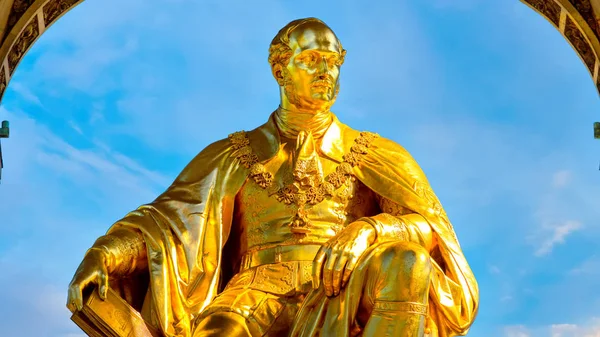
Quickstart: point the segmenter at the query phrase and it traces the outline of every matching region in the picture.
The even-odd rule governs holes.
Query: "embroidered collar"
[[[338,163],[344,162],[343,156],[348,152],[354,140],[359,135],[358,131],[353,130],[339,121],[337,117],[333,114],[333,121],[323,136],[317,143],[319,153]],[[281,146],[281,139],[273,117],[275,116],[271,115],[268,121],[261,126],[247,133],[250,143],[259,162],[264,162],[273,158],[277,153]]]

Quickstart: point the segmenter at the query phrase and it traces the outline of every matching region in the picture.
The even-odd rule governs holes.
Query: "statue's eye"
[[[306,55],[302,55],[299,59],[299,62],[305,65],[310,66],[314,65],[316,59],[314,54],[304,54]]]

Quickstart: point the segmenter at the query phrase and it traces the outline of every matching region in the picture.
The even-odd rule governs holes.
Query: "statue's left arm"
[[[406,150],[394,142],[380,137],[371,145],[367,156],[355,173],[360,180],[378,195],[381,213],[362,219],[375,227],[377,235],[375,243],[400,240],[418,243],[430,252],[433,269],[430,287],[430,318],[442,336],[466,335],[478,311],[479,293],[477,283],[457,240],[453,227],[421,168]]]
[[[377,194],[376,198],[382,212],[373,216],[360,219],[370,224],[375,228],[376,236],[375,244],[393,241],[407,241],[416,243],[425,248],[430,254],[436,243],[436,239],[430,224],[424,217],[407,209],[392,201]]]

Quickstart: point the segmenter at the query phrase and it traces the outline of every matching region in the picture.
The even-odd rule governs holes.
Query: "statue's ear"
[[[283,86],[284,84],[284,80],[283,67],[281,64],[277,63],[273,65],[272,70],[273,75],[280,86]]]

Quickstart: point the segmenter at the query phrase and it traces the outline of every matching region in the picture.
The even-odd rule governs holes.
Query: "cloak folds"
[[[149,273],[149,289],[142,312],[152,312],[144,318],[152,321],[169,337],[188,337],[192,335],[194,318],[210,303],[230,277],[231,261],[226,246],[232,223],[235,196],[248,177],[248,170],[236,160],[236,152],[227,138],[208,146],[193,159],[169,188],[152,203],[145,205],[130,213],[111,227],[109,233],[118,228],[127,227],[142,231],[147,246]],[[354,168],[354,174],[359,180],[378,194],[422,216],[432,227],[437,244],[433,256],[434,274],[430,285],[429,314],[431,336],[453,336],[466,333],[473,321],[478,309],[478,289],[476,281],[461,250],[451,225],[437,198],[432,191],[424,174],[407,151],[392,141],[379,137],[373,141],[360,166]],[[320,153],[340,163],[360,133],[335,119],[321,140]],[[263,164],[275,156],[280,147],[278,131],[271,116],[268,122],[247,134],[254,152]],[[127,294],[136,289],[124,289]],[[136,287],[130,284],[125,288]]]

